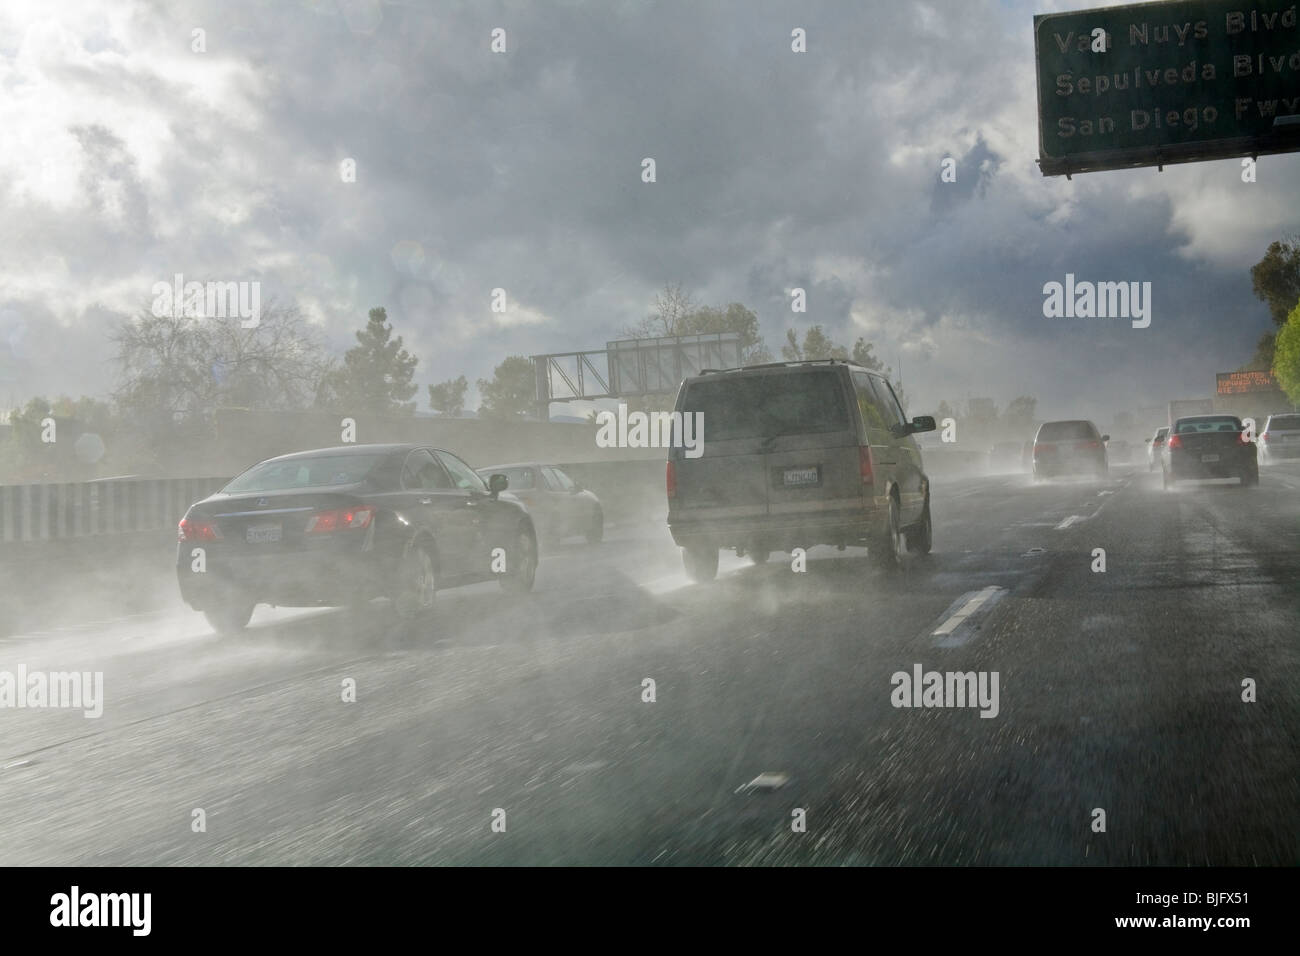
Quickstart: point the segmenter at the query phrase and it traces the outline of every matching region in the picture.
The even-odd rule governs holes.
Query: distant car
[[[499,497],[507,479],[495,477],[486,485],[468,464],[447,451],[415,445],[356,444],[286,455],[260,462],[188,509],[178,528],[177,572],[182,598],[222,634],[244,629],[257,602],[287,607],[366,605],[372,597],[390,597],[400,619],[412,622],[430,610],[436,590],[497,578],[506,591],[525,592],[532,588],[538,560],[533,521],[522,504]],[[492,551],[504,549],[505,566],[494,574]]]
[[[1260,466],[1273,464],[1279,460],[1300,457],[1300,414],[1273,414],[1268,417],[1257,439],[1258,461]]]
[[[716,577],[720,548],[732,548],[761,565],[774,552],[821,545],[867,546],[872,560],[885,569],[898,569],[903,551],[928,555],[932,545],[930,487],[915,434],[936,430],[933,416],[907,417],[886,377],[843,359],[759,365],[704,373],[684,379],[679,389],[675,412],[702,415],[703,442],[696,457],[682,447],[670,447],[665,470],[669,528],[675,543],[682,548],[685,571],[697,583]]]
[[[995,473],[1015,472],[1022,468],[1022,443],[1015,441],[994,443],[988,454],[988,463],[989,471]]]
[[[1148,470],[1152,471],[1160,466],[1163,447],[1168,435],[1169,428],[1165,426],[1157,429],[1152,438],[1147,440],[1147,454]]]
[[[532,516],[543,545],[557,543],[568,536],[583,535],[590,544],[600,543],[603,536],[603,512],[600,500],[594,493],[583,488],[557,466],[539,463],[513,463],[478,469],[480,476],[486,478],[494,472],[507,476],[509,494],[524,503]]]
[[[1111,439],[1106,444],[1107,459],[1110,464],[1129,464],[1131,457],[1131,447],[1128,441],[1120,439]]]
[[[1071,475],[1085,475],[1105,478],[1108,474],[1108,460],[1105,444],[1110,436],[1100,434],[1094,423],[1086,420],[1063,420],[1043,423],[1038,430],[1033,447],[1033,474],[1036,480]]]
[[[1187,480],[1238,477],[1242,486],[1258,485],[1257,449],[1255,443],[1251,441],[1240,419],[1229,415],[1202,415],[1180,418],[1174,423],[1162,454],[1162,471],[1163,487],[1168,489],[1180,480]]]

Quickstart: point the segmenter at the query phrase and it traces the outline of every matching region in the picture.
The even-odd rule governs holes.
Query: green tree
[[[1237,371],[1248,370],[1265,370],[1271,368],[1273,364],[1277,333],[1273,330],[1262,335],[1250,360]]]
[[[860,336],[852,348],[851,359],[857,364],[875,371],[881,371],[885,368],[883,360],[875,356],[873,351],[874,345]],[[900,392],[900,401],[902,396]]]
[[[805,330],[802,346],[798,341],[797,332],[793,329],[787,329],[786,342],[781,349],[783,357],[786,361],[809,361],[825,359],[849,359],[850,355],[848,349],[833,342],[825,333],[822,327],[819,323]]]
[[[510,356],[495,368],[492,380],[479,379],[477,383],[482,399],[479,414],[481,418],[500,420],[520,419],[532,416],[536,400],[536,381],[533,365],[530,359],[524,356]]]
[[[465,376],[462,375],[453,380],[448,380],[438,384],[428,386],[429,400],[431,408],[448,417],[458,417],[464,409],[464,402],[468,384]]]
[[[1288,315],[1300,301],[1300,235],[1271,243],[1262,259],[1250,269],[1254,294],[1268,306],[1273,321],[1280,326],[1288,321]]]
[[[1292,310],[1277,336],[1276,348],[1272,370],[1279,384],[1293,404],[1300,404],[1300,302]]]
[[[384,307],[370,309],[367,326],[355,333],[358,344],[345,353],[342,367],[335,369],[326,377],[319,404],[341,411],[382,415],[408,415],[414,412],[417,403],[411,400],[419,388],[412,380],[418,360],[404,349],[402,336],[393,337]]]

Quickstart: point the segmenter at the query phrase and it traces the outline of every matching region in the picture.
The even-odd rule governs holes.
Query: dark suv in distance
[[[522,504],[498,496],[509,484],[505,475],[492,475],[487,485],[464,461],[446,451],[414,445],[359,444],[297,453],[262,461],[188,509],[178,528],[177,574],[182,598],[220,633],[238,632],[246,625],[257,602],[290,607],[365,605],[373,597],[389,597],[402,621],[414,621],[428,611],[438,589],[497,578],[505,590],[524,593],[532,588],[537,565],[536,539],[531,517]],[[502,548],[505,566],[493,568],[493,549]]]
[[[705,373],[683,380],[673,415],[700,415],[695,458],[675,437],[667,462],[668,524],[690,577],[699,583],[716,577],[720,548],[731,548],[761,564],[774,552],[819,545],[866,546],[880,566],[896,567],[904,550],[924,554],[931,550],[930,484],[914,434],[935,430],[934,418],[922,415],[910,421],[885,377],[847,361],[826,360],[753,366]]]
[[[1070,475],[1084,475],[1103,478],[1108,476],[1108,458],[1105,444],[1111,436],[1100,434],[1093,422],[1085,420],[1065,420],[1044,423],[1040,426],[1034,442],[1032,471],[1035,480]]]

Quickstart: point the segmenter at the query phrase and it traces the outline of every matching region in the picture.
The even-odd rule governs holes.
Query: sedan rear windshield
[[[1225,416],[1221,417],[1184,420],[1177,422],[1175,426],[1175,433],[1181,435],[1202,432],[1239,432],[1244,429],[1239,419]]]
[[[1288,416],[1274,416],[1270,419],[1268,427],[1272,429],[1285,430],[1300,430],[1300,415],[1292,415]]]
[[[1063,421],[1045,423],[1040,429],[1037,441],[1044,442],[1075,440],[1091,440],[1099,437],[1093,425],[1087,421]]]
[[[309,457],[268,461],[255,466],[236,478],[221,491],[228,494],[249,493],[337,485],[352,484],[362,481],[387,456],[383,454],[352,454],[331,456]]]
[[[694,383],[687,388],[682,404],[682,412],[703,413],[702,428],[705,441],[710,442],[735,439],[760,438],[807,433],[821,433],[846,430],[850,427],[846,400],[838,373],[830,368],[817,371],[718,378]]]

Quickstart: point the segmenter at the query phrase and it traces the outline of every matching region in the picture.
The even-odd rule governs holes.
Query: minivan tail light
[[[675,498],[676,492],[676,484],[675,464],[673,460],[668,460],[666,466],[666,491],[668,499]]]
[[[862,484],[874,484],[874,472],[872,456],[869,446],[864,445],[859,447],[859,467]]]
[[[306,534],[325,533],[343,530],[361,530],[370,526],[376,510],[373,506],[363,506],[358,508],[336,509],[318,512],[310,517],[305,529]]]

